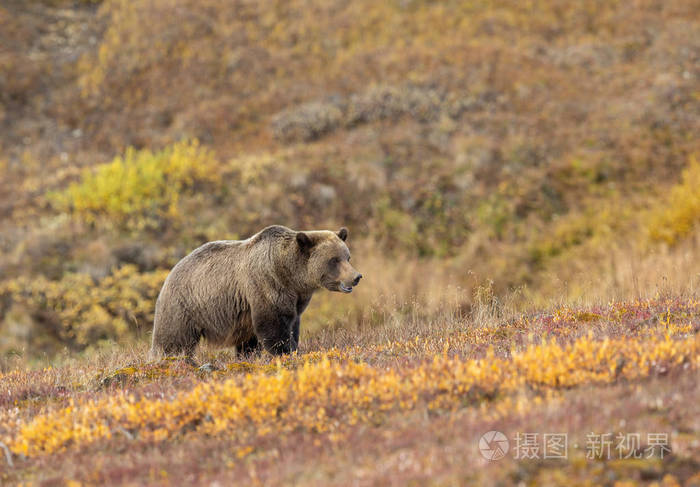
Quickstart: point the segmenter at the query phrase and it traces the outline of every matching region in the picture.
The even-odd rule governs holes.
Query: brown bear
[[[241,241],[226,240],[209,242],[196,249],[177,263],[168,276],[157,298],[151,350],[152,354],[192,354],[202,336],[209,342],[225,346],[233,346],[245,353],[262,347],[273,354],[283,354],[298,350],[300,319],[314,292],[324,287],[329,290],[350,293],[363,276],[350,265],[350,253],[345,243],[348,233],[346,227],[337,231],[295,231],[282,226],[270,226],[249,238]]]

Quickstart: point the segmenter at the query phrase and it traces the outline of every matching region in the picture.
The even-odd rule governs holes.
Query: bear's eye
[[[330,258],[329,265],[333,266],[338,264],[341,261],[336,257]]]

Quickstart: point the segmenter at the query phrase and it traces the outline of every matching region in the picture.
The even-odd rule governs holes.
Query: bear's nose
[[[353,286],[357,286],[360,280],[363,276],[360,274],[358,274],[353,281]]]

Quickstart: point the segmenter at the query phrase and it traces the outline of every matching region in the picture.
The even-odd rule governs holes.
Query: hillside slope
[[[362,282],[364,289],[352,301],[320,296],[308,311],[307,332],[331,326],[364,327],[417,315],[436,316],[448,301],[456,314],[468,313],[484,287],[492,302],[512,302],[522,309],[558,299],[594,302],[651,295],[660,287],[676,290],[694,286],[699,276],[697,183],[700,123],[700,12],[693,0],[585,1],[403,2],[229,2],[184,0],[56,2],[6,2],[0,9],[0,228],[0,349],[32,357],[66,348],[78,351],[102,342],[140,340],[151,326],[153,301],[168,267],[206,240],[245,237],[272,223],[298,228],[348,228],[359,267],[383,269]]]

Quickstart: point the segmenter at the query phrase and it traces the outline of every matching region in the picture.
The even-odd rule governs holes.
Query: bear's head
[[[315,288],[325,288],[331,291],[350,293],[363,276],[350,264],[350,252],[345,242],[348,236],[347,228],[341,228],[338,232],[322,231],[296,232],[296,242],[300,251],[305,257],[306,263],[308,284]]]

